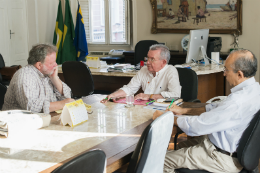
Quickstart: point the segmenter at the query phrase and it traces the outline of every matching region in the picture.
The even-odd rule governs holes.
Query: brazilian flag
[[[85,58],[88,54],[88,50],[86,36],[84,25],[84,21],[82,15],[82,13],[79,2],[78,5],[77,15],[76,24],[75,33],[74,44],[76,49],[77,55],[77,60],[80,61],[84,60],[85,62]]]
[[[61,46],[63,34],[63,17],[61,4],[61,0],[59,2],[57,16],[56,20],[56,24],[54,32],[53,45],[57,45],[56,46],[58,50],[57,54],[56,55],[56,59],[61,59],[61,54],[62,46]]]
[[[75,36],[74,26],[71,12],[70,7],[69,0],[66,0],[65,3],[65,14],[64,29],[62,47],[62,58],[56,60],[57,64],[61,64],[66,61],[76,61],[76,50],[74,45],[73,44],[73,40]]]

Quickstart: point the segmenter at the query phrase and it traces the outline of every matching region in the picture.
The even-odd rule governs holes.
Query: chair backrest
[[[52,173],[103,173],[105,169],[106,165],[106,157],[105,152],[99,149],[95,149],[97,150],[92,150],[81,155],[71,160],[59,167],[55,169]]]
[[[0,110],[1,110],[4,103],[4,99],[7,89],[7,88],[4,84],[3,86],[0,82]]]
[[[3,58],[1,54],[0,55],[0,69],[4,67],[5,67],[5,63]]]
[[[83,96],[87,96],[92,94],[94,91],[94,84],[91,72],[87,65],[81,62],[73,61],[67,61],[62,64],[62,68],[63,74],[65,81],[66,84],[71,88],[72,92],[74,98],[79,98]]]
[[[183,68],[176,68],[178,72],[179,76],[180,84],[182,88],[181,91],[181,98],[186,102],[190,101],[191,100],[197,99],[198,89],[198,77],[196,73],[196,72],[191,69]]]
[[[131,158],[130,163],[127,170],[127,173],[134,173],[151,172],[162,173],[163,171],[164,160],[172,131],[174,119],[173,113],[171,112],[167,112],[162,115],[156,119],[149,125],[146,128],[143,132],[140,138],[133,154]]]
[[[158,44],[158,42],[154,40],[142,40],[138,42],[135,47],[134,61],[134,65],[138,64],[139,62],[144,60],[144,57],[147,57],[147,54],[151,45]]]
[[[238,159],[240,163],[246,170],[251,171],[255,169],[258,166],[260,154],[260,149],[259,145],[260,141],[260,109],[255,115],[254,117],[247,128],[244,132],[239,142],[238,148],[237,149]]]

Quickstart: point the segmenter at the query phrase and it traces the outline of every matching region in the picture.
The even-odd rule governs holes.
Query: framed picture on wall
[[[242,0],[150,0],[152,7],[153,18],[152,29],[152,34],[163,33],[189,33],[190,30],[199,29],[210,29],[210,33],[221,34],[231,34],[235,33],[241,35],[242,33]]]

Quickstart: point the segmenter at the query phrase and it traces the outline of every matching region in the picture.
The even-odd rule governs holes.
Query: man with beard
[[[139,99],[144,100],[154,99],[156,100],[161,98],[170,97],[180,97],[181,93],[181,88],[178,73],[175,67],[171,65],[168,65],[170,58],[170,52],[167,46],[156,44],[151,46],[146,58],[144,58],[147,62],[147,66],[142,67],[140,71],[132,78],[128,85],[124,86],[117,91],[107,96],[108,97],[100,102],[104,103],[111,98],[115,98],[124,97],[127,95],[132,95],[136,93],[141,87],[144,92],[139,94],[135,96],[135,100]]]
[[[55,46],[47,44],[39,44],[34,46],[29,52],[28,65],[17,71],[14,75],[11,81],[6,93],[2,110],[8,110],[17,109],[28,110],[34,112],[42,112],[47,113],[55,111],[63,108],[65,104],[74,101],[71,97],[71,89],[64,83],[59,79],[58,74],[58,67],[56,61],[56,54],[57,50]]]

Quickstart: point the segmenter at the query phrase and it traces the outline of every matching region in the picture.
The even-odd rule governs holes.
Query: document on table
[[[146,106],[142,107],[146,109],[159,110],[166,110],[167,107],[157,106],[151,105]]]
[[[107,95],[95,94],[91,95],[85,97],[82,97],[83,102],[90,105],[94,103],[99,102],[103,99],[107,97]]]

